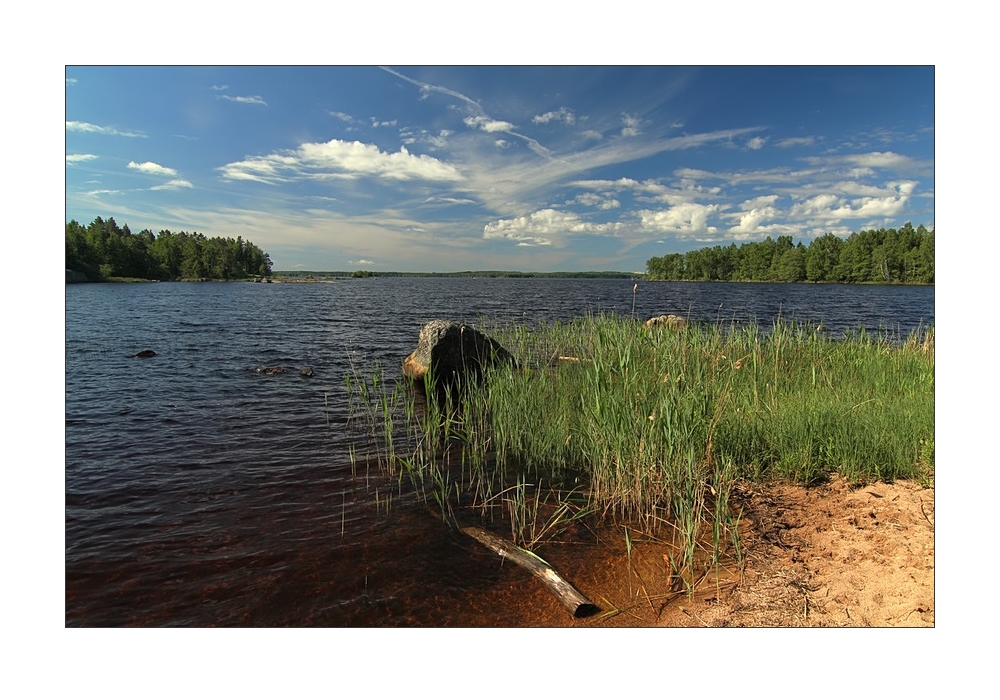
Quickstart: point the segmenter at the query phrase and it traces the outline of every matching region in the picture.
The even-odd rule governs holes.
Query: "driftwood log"
[[[501,556],[528,570],[545,584],[559,599],[562,604],[577,618],[586,617],[597,613],[600,609],[564,579],[545,561],[533,553],[510,543],[476,526],[461,528],[462,532],[474,538]]]

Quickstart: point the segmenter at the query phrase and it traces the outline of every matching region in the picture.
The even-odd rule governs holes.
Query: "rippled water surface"
[[[478,624],[476,600],[498,583],[493,561],[412,503],[402,502],[387,515],[372,504],[363,474],[353,473],[348,450],[346,373],[379,360],[393,372],[416,344],[420,326],[430,319],[519,321],[566,320],[592,312],[632,314],[633,282],[626,280],[379,278],[310,284],[184,283],[66,286],[66,625],[71,626],[167,625],[350,626]],[[900,335],[934,323],[934,288],[814,285],[641,283],[633,301],[638,319],[669,312],[703,321],[754,319],[767,326],[777,315],[818,323],[835,335],[858,327],[885,327]],[[289,372],[272,376],[256,374],[255,368],[281,366]],[[150,348],[158,355],[144,360],[131,355]],[[297,375],[306,365],[315,371],[311,379]]]

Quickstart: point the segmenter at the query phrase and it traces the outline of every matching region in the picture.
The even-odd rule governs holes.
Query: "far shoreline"
[[[504,273],[488,272],[428,273],[394,272],[378,273],[367,275],[355,275],[338,271],[334,272],[291,273],[285,272],[274,273],[270,277],[230,279],[214,278],[187,278],[168,280],[116,277],[94,280],[79,272],[67,270],[65,284],[116,284],[190,282],[201,283],[215,282],[224,283],[324,283],[399,277],[425,278],[480,279],[600,279],[619,280],[648,283],[746,284],[875,286],[914,287],[935,287],[934,283],[870,281],[863,282],[822,281],[740,280],[670,280],[648,279],[642,276],[625,273],[530,273],[518,272]]]

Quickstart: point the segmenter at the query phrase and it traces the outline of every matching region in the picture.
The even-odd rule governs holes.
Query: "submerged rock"
[[[158,354],[152,350],[145,349],[132,356],[138,358],[148,358],[157,356]]]
[[[314,377],[314,370],[310,367],[304,367],[300,369],[299,374],[302,377]]]
[[[429,372],[436,384],[452,385],[465,378],[479,379],[486,368],[504,363],[515,364],[513,356],[496,341],[469,325],[445,320],[432,320],[421,328],[417,347],[403,362],[402,375],[414,381],[422,381]]]
[[[258,368],[254,370],[255,374],[262,375],[273,375],[282,374],[286,372],[286,370],[278,365],[273,367],[264,367]]]

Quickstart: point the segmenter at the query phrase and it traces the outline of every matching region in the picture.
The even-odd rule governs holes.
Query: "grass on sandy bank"
[[[782,479],[810,485],[835,472],[856,483],[878,480],[933,479],[934,439],[934,371],[933,328],[902,339],[862,330],[834,340],[815,328],[781,320],[766,330],[756,326],[695,326],[682,330],[646,330],[634,320],[613,316],[598,316],[531,329],[518,325],[479,327],[518,357],[519,367],[493,370],[482,386],[468,387],[452,400],[424,402],[403,383],[388,383],[380,368],[347,379],[354,412],[377,437],[366,452],[399,487],[407,483],[449,518],[463,509],[507,521],[514,540],[529,548],[585,516],[656,532],[668,527],[679,551],[675,568],[689,578],[694,570],[696,543],[711,538],[714,561],[727,546],[738,551],[738,514],[732,510],[729,497],[737,481]]]

